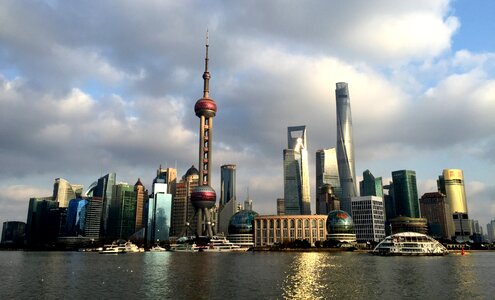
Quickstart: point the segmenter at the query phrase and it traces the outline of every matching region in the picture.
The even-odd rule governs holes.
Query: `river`
[[[294,252],[214,253],[193,253],[153,252],[115,255],[101,255],[97,253],[0,251],[0,299],[153,299],[421,299],[495,299],[495,252],[473,252],[465,256],[453,254],[442,257],[387,257],[373,256],[364,253]]]

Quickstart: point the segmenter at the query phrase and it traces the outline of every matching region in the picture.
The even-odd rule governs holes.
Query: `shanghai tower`
[[[343,210],[351,214],[351,198],[357,196],[355,180],[355,174],[354,153],[352,129],[352,121],[349,95],[347,83],[343,82],[336,83],[335,95],[336,93],[337,130],[337,143],[336,147],[337,157],[337,161],[342,192],[341,206]]]

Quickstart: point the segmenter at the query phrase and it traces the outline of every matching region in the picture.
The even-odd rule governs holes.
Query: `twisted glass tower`
[[[350,101],[347,83],[343,82],[337,83],[335,92],[336,96],[337,128],[337,142],[336,147],[337,157],[337,161],[342,192],[341,204],[341,208],[350,214],[352,213],[351,208],[351,198],[357,196],[355,180],[354,150],[353,146],[352,123]]]

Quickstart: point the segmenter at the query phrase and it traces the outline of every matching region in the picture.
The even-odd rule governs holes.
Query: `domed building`
[[[250,210],[241,210],[232,216],[229,223],[228,230],[228,240],[231,242],[244,248],[254,247],[254,238],[253,240],[254,232],[254,220],[258,213],[254,211]]]
[[[354,223],[351,216],[347,212],[340,210],[334,210],[329,212],[326,223],[327,233],[327,240],[337,241],[341,243],[356,243],[356,236],[354,230]]]

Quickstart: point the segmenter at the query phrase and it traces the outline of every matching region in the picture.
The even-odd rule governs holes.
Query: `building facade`
[[[218,232],[227,233],[229,224],[231,217],[235,214],[237,209],[236,194],[236,165],[232,164],[226,165],[221,165],[221,183],[220,185],[221,193],[219,205],[218,224]]]
[[[382,178],[380,177],[375,178],[372,173],[368,170],[363,171],[363,179],[360,183],[360,196],[375,196],[383,198],[383,187]]]
[[[420,218],[419,203],[416,179],[416,175],[415,171],[409,170],[401,170],[392,172],[394,199],[396,210],[396,216],[403,216],[413,218]]]
[[[24,246],[25,237],[26,223],[18,221],[8,221],[3,223],[1,240],[1,244],[6,245],[17,247],[16,246]]]
[[[260,247],[265,246],[269,246],[280,243],[297,240],[306,240],[312,245],[314,245],[316,241],[324,241],[327,235],[326,228],[327,215],[294,215],[276,216],[270,215],[268,216],[257,216],[254,220],[255,246]]]
[[[71,184],[66,180],[62,178],[56,178],[54,183],[53,196],[53,200],[59,202],[59,207],[68,207],[70,200],[81,197],[83,189],[83,186],[78,184]]]
[[[349,93],[348,88],[348,84],[344,82],[336,83],[335,96],[336,94],[337,130],[337,136],[336,151],[339,174],[340,182],[340,186],[342,189],[341,206],[344,211],[351,213],[351,198],[357,196],[354,158],[353,135],[351,110]]]
[[[357,242],[363,242],[372,241],[377,242],[381,241],[386,236],[385,231],[385,223],[383,199],[381,197],[373,196],[352,197],[352,217],[354,222],[354,226]]]
[[[166,180],[162,180],[161,175],[159,174],[153,184],[153,192],[148,202],[147,211],[146,239],[148,247],[159,242],[169,240],[170,236],[172,209],[172,195],[168,192],[169,188]]]
[[[327,197],[326,195],[321,193],[323,186],[330,186],[333,194],[339,201],[342,195],[342,190],[340,186],[340,181],[339,177],[336,153],[336,148],[331,148],[329,149],[321,149],[316,152],[316,187],[315,191],[316,195],[316,214],[328,214],[329,210],[327,209],[328,203],[321,196]],[[325,191],[327,191],[329,187],[325,187]]]
[[[454,236],[454,224],[449,204],[445,195],[438,192],[424,193],[419,201],[420,204],[421,216],[427,219],[429,235],[437,239],[441,238],[450,239]]]
[[[190,235],[196,233],[196,223],[194,209],[191,203],[191,193],[194,188],[198,186],[199,182],[199,171],[192,165],[176,185],[176,193],[172,203],[172,215],[171,236],[177,236]]]
[[[461,213],[468,214],[468,210],[464,185],[463,171],[459,169],[444,169],[442,174],[439,178],[437,182],[439,192],[440,192],[446,195],[449,206],[450,206],[451,214],[457,213]]]
[[[106,238],[113,239],[127,239],[135,232],[136,212],[137,201],[134,187],[126,183],[120,183],[113,186],[112,196]]]
[[[277,215],[285,215],[285,202],[284,198],[277,198]]]
[[[307,215],[311,214],[310,199],[310,189],[308,159],[306,136],[306,126],[294,126],[292,127],[288,127],[288,149],[283,149],[284,175],[284,196],[285,214],[290,215]]]

